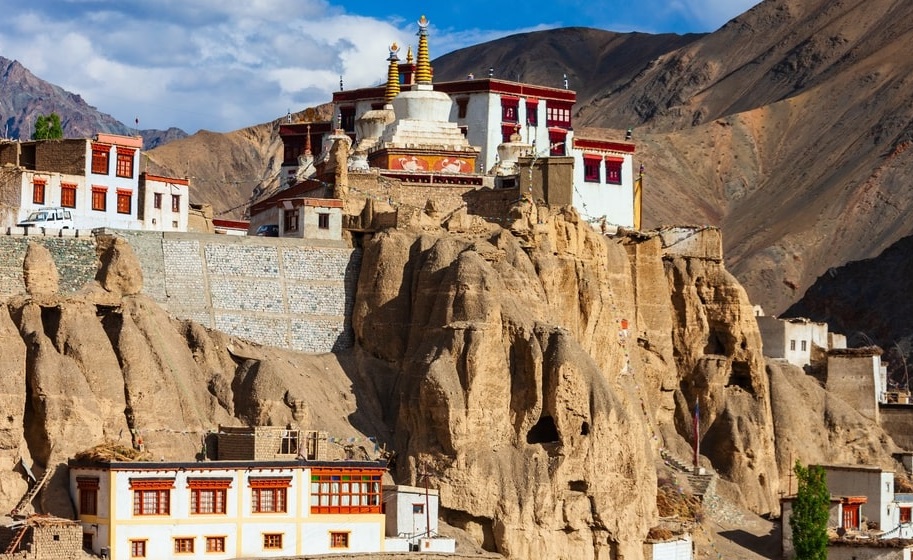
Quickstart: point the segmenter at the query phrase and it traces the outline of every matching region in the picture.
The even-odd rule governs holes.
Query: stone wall
[[[258,343],[307,352],[326,352],[350,347],[353,343],[350,318],[362,253],[340,242],[182,233],[100,230],[126,238],[141,262],[144,279],[143,293],[157,301],[177,318],[189,320]],[[23,294],[22,265],[29,240],[34,240],[46,246],[57,264],[62,292],[73,293],[94,278],[97,265],[95,237],[63,238],[39,236],[0,235],[0,295]]]
[[[880,425],[891,437],[898,447],[908,452],[913,451],[913,431],[910,430],[911,423],[913,423],[913,405],[906,404],[883,403],[879,405],[879,411]]]

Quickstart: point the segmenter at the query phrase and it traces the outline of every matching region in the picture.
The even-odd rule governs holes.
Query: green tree
[[[36,120],[35,126],[35,130],[32,136],[33,140],[59,139],[63,138],[63,131],[60,117],[57,113],[53,112],[48,115],[39,115]]]
[[[791,516],[789,521],[792,531],[793,543],[797,560],[826,560],[828,543],[827,529],[830,495],[827,487],[825,471],[821,466],[803,467],[800,462],[796,461],[794,469],[798,482],[797,494],[793,503]]]

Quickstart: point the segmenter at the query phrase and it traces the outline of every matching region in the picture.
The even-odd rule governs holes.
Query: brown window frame
[[[171,491],[174,487],[174,479],[151,479],[130,479],[130,490],[134,491],[133,502],[133,516],[163,516],[170,515]],[[148,510],[147,505],[152,505]]]
[[[299,228],[300,208],[297,207],[290,210],[284,210],[283,213],[284,231],[289,232],[297,232]]]
[[[47,183],[46,179],[35,177],[37,178],[33,178],[33,195],[32,200],[33,204],[45,205],[46,195],[46,187]]]
[[[195,537],[174,537],[173,542],[174,546],[172,551],[176,554],[193,554],[195,547]]]
[[[92,144],[92,164],[91,169],[93,174],[102,175],[109,175],[110,159],[110,146],[104,145],[98,145]]]
[[[123,189],[116,189],[116,203],[117,213],[122,214],[131,214],[132,210],[132,191]]]
[[[116,172],[116,177],[133,178],[134,174],[134,157],[135,151],[134,149],[118,147],[117,149]]]
[[[350,531],[330,531],[330,549],[347,549],[351,546],[349,544],[350,538]]]
[[[107,204],[107,187],[97,186],[92,186],[91,191],[92,199],[91,197],[92,206],[92,210],[97,211],[105,212]]]
[[[145,558],[147,554],[147,539],[130,539],[131,553],[131,558]]]
[[[207,553],[220,552],[225,552],[226,538],[225,536],[205,536],[206,550]]]
[[[249,484],[251,491],[251,509],[252,513],[256,514],[267,513],[265,514],[288,513],[288,489],[291,484],[291,477],[280,477],[278,478],[249,478]]]
[[[99,479],[94,477],[77,477],[76,481],[79,495],[79,515],[98,515],[98,499]]]
[[[227,513],[227,490],[231,484],[231,479],[188,479],[188,486],[191,491],[191,496],[190,511],[191,515],[223,515]]]
[[[67,208],[76,208],[77,192],[78,186],[73,183],[61,183],[61,206]]]
[[[171,206],[172,212],[180,212],[180,207],[181,195],[177,194],[171,194]]]
[[[349,469],[315,468],[311,471],[310,514],[339,513],[382,513],[382,471],[371,469]]]
[[[283,533],[263,533],[263,548],[268,550],[283,549]]]
[[[154,209],[161,209],[162,207],[162,193],[153,193],[153,205]]]
[[[330,214],[326,212],[318,213],[318,229],[323,229],[328,230],[330,227]]]

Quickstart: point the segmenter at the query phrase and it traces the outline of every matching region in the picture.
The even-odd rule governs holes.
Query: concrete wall
[[[104,230],[127,239],[140,261],[144,276],[144,293],[158,302],[177,318],[190,320],[254,342],[306,352],[327,352],[349,347],[354,343],[350,320],[362,254],[340,242],[313,242],[276,238],[246,237],[202,234]],[[62,293],[75,292],[94,278],[97,267],[95,238],[65,238],[38,236],[0,235],[0,295],[23,294],[22,263],[30,240],[39,242],[49,249],[57,265]]]
[[[902,449],[909,452],[913,450],[913,432],[910,428],[913,423],[913,404],[880,404],[879,411],[880,425],[891,437],[896,444]]]
[[[723,258],[722,239],[720,230],[715,227],[672,227],[659,230],[659,235],[662,241],[664,255],[693,258],[706,259],[721,262]]]

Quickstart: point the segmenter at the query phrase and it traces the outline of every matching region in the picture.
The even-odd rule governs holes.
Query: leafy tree
[[[794,469],[798,482],[798,487],[789,522],[792,530],[793,542],[797,560],[826,560],[828,543],[827,529],[830,495],[827,487],[825,471],[821,466],[803,467],[797,459]]]
[[[53,112],[48,115],[39,115],[36,120],[35,126],[35,130],[32,136],[33,140],[55,139],[59,139],[63,138],[63,131],[60,117],[57,113]]]

